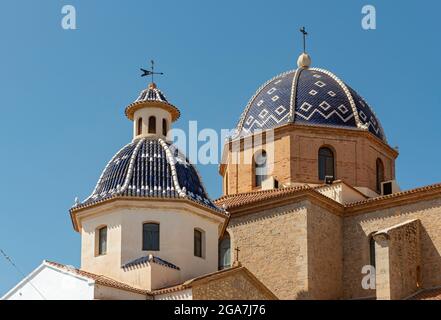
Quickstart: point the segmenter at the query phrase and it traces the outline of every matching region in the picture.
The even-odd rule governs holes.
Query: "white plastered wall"
[[[76,276],[47,265],[43,263],[15,287],[8,292],[1,300],[90,300],[94,299],[94,282],[80,276]]]
[[[96,212],[81,220],[82,230],[82,247],[81,268],[92,273],[101,274],[138,287],[144,281],[138,280],[134,284],[132,277],[127,277],[121,266],[135,259],[151,254],[180,267],[180,282],[208,273],[217,271],[218,263],[218,241],[220,229],[223,219],[191,206],[180,205],[176,204],[172,207],[169,203],[158,201],[142,201],[144,207],[138,207],[135,200],[132,204],[124,207],[113,205],[100,212]],[[142,225],[147,222],[160,223],[160,251],[142,251]],[[107,254],[102,256],[96,256],[96,229],[104,225],[108,226]],[[201,258],[194,256],[194,228],[205,231],[205,256]],[[158,283],[164,283],[165,279],[161,279]],[[175,276],[173,272],[173,278],[173,283]]]
[[[162,133],[162,120],[166,118],[168,130],[172,129],[171,128],[171,114],[167,111],[161,108],[157,107],[153,107],[149,106],[135,111],[133,121],[133,135],[134,139],[145,137],[155,137],[166,138]],[[154,134],[148,133],[148,124],[150,116],[154,116],[156,119],[156,133]],[[137,133],[138,118],[142,118],[142,133],[143,134],[139,135]]]

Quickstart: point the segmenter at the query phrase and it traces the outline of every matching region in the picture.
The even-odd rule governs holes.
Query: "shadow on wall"
[[[297,292],[295,299],[296,300],[309,300],[311,299],[308,292],[304,290],[300,290],[302,291]]]
[[[420,231],[421,239],[421,273],[418,280],[420,283],[420,289],[428,289],[441,286],[441,259],[440,250],[435,244],[432,239],[438,235],[433,234],[431,239],[429,234],[423,225]]]

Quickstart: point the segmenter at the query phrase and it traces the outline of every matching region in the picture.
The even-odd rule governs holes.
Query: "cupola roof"
[[[325,126],[357,129],[358,130],[367,130],[386,143],[386,137],[380,122],[369,104],[353,89],[331,72],[323,69],[310,67],[311,59],[308,54],[302,53],[298,60],[299,68],[279,74],[262,85],[250,99],[237,125],[235,137],[251,134],[256,130],[269,130],[290,123],[315,126]]]
[[[168,101],[164,93],[159,89],[155,83],[150,83],[148,87],[141,92],[135,101],[125,108],[125,112],[126,116],[132,121],[135,111],[139,109],[147,106],[158,107],[170,112],[172,117],[172,121],[176,121],[180,117],[180,113],[179,109]]]
[[[224,210],[220,209],[209,199],[197,170],[180,151],[168,142],[160,138],[151,139],[143,138],[134,141],[126,145],[115,154],[105,167],[93,191],[89,197],[74,207],[76,209],[118,196],[138,198],[185,198],[220,212]]]

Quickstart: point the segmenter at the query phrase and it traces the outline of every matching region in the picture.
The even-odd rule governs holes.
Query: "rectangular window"
[[[194,255],[198,257],[202,257],[202,232],[198,230],[195,229],[194,232]]]
[[[159,228],[159,224],[155,223],[147,223],[143,224],[143,250],[148,251],[159,251],[159,241],[160,237]]]
[[[107,227],[103,227],[98,230],[98,255],[105,255],[107,251]]]

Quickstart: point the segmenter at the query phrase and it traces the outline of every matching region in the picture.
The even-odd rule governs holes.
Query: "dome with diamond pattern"
[[[367,130],[381,140],[386,141],[383,129],[378,119],[371,108],[363,98],[354,90],[332,73],[326,70],[299,65],[299,68],[279,75],[270,80],[258,89],[247,105],[238,124],[236,131],[236,136],[243,136],[251,134],[257,130],[269,130],[290,123],[315,126],[323,126],[345,128],[352,128],[360,130]]]

